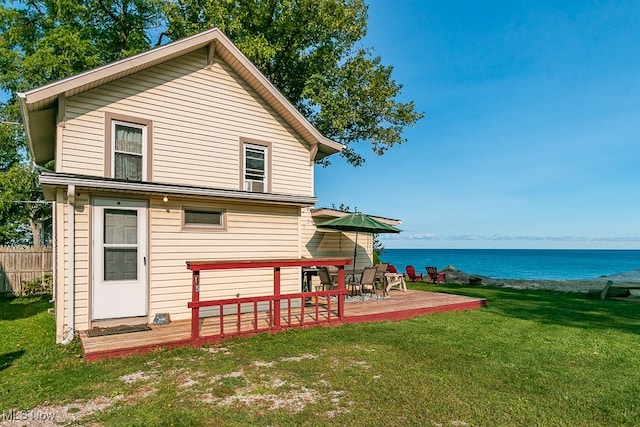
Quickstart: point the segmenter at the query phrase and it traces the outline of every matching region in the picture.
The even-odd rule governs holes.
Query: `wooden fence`
[[[22,247],[0,246],[0,296],[21,295],[23,291],[23,282],[32,280],[37,278],[41,278],[46,274],[52,274],[52,247]]]

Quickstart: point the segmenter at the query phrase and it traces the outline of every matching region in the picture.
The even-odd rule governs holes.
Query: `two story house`
[[[46,198],[53,203],[54,227],[54,289],[57,342],[69,341],[75,331],[91,329],[108,319],[150,322],[156,313],[169,313],[172,319],[189,319],[190,275],[184,264],[186,260],[295,258],[315,256],[322,240],[313,221],[314,191],[314,161],[339,152],[343,146],[321,135],[222,33],[216,28],[23,93],[18,94],[30,149],[35,162],[41,165],[55,159],[55,170],[42,172],[40,180]],[[239,275],[237,271],[213,272],[204,279],[202,299],[256,296],[271,293],[272,278],[267,271],[250,270]],[[300,291],[300,268],[282,271],[282,293]]]

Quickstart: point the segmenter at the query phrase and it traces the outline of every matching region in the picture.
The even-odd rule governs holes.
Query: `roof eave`
[[[216,27],[192,36],[113,62],[19,94],[22,112],[25,122],[29,121],[28,116],[34,112],[50,108],[61,94],[68,97],[143,70],[214,43],[216,52],[224,60],[226,52],[236,61],[227,61],[242,77],[255,90],[283,116],[310,146],[319,145],[314,160],[318,160],[341,151],[344,146],[323,136],[275,87],[235,45]],[[38,154],[36,144],[30,142],[30,147],[34,152],[34,157],[41,158]],[[32,129],[27,135],[29,140],[34,136]]]
[[[27,112],[27,106],[24,102],[23,94],[17,94],[22,115],[24,128],[26,135],[27,144],[31,157],[36,164],[43,164],[54,159],[56,126],[57,108],[53,107],[31,112]]]
[[[331,140],[323,136],[322,139],[318,144],[318,149],[314,157],[314,160],[320,160],[331,155],[341,152],[345,147],[345,146],[341,144]]]
[[[27,146],[32,157],[35,161],[36,156],[32,141],[30,125],[30,117],[28,113],[27,105],[26,100],[26,94],[22,92],[17,92],[16,96],[18,100],[21,114],[23,118],[23,125],[25,132],[26,136]]]
[[[66,94],[80,88],[80,93],[93,87],[82,89],[86,85],[104,78],[116,76],[115,80],[126,76],[129,70],[139,71],[169,60],[205,46],[213,41],[221,33],[216,27],[189,37],[172,42],[162,46],[145,51],[129,57],[106,64],[30,90],[21,94],[29,111],[33,111],[39,103],[48,99],[53,99],[62,93]]]
[[[312,206],[318,201],[316,197],[273,193],[258,193],[225,189],[145,182],[133,182],[97,177],[78,175],[43,172],[40,176],[40,182],[43,187],[62,187],[73,185],[77,188],[86,188],[90,190],[136,193],[189,197],[202,197],[238,201],[249,201],[253,203],[280,204],[296,206]]]

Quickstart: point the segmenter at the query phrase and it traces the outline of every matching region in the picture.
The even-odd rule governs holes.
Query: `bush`
[[[22,281],[22,294],[26,296],[49,294],[53,293],[52,292],[53,279],[51,274],[46,274],[42,277],[39,277],[29,281]]]

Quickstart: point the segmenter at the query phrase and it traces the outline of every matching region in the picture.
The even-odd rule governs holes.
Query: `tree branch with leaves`
[[[109,0],[16,0],[0,3],[0,89],[8,98],[0,107],[0,120],[8,122],[21,122],[18,104],[14,94],[144,51],[163,41],[175,40],[218,26],[262,72],[322,134],[347,146],[341,154],[348,163],[357,166],[365,162],[367,145],[373,154],[382,155],[393,146],[405,143],[404,130],[423,117],[412,102],[398,101],[402,86],[392,78],[393,70],[361,42],[367,31],[367,7],[364,0]],[[17,164],[29,164],[23,130],[0,125],[0,175]]]
[[[401,102],[397,100],[402,87],[392,77],[393,67],[383,65],[380,57],[374,55],[372,49],[360,46],[367,29],[367,7],[363,0],[244,0],[221,2],[209,2],[201,0],[181,0],[167,3],[165,7],[168,26],[167,34],[174,39],[188,36],[214,26],[219,27],[308,119],[324,135],[347,146],[342,154],[348,163],[358,167],[366,160],[359,146],[368,143],[372,152],[379,156],[395,145],[406,143],[403,130],[415,124],[424,115],[416,110],[413,102]]]

